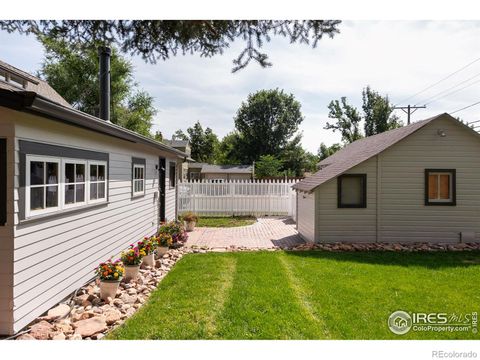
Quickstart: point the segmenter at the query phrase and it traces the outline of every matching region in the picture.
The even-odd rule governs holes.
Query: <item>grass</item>
[[[256,222],[256,218],[249,216],[235,216],[233,217],[200,217],[196,225],[198,227],[235,227],[251,225]]]
[[[411,332],[401,336],[391,333],[387,326],[387,318],[393,311],[402,310],[409,312],[439,312],[461,314],[477,311],[480,300],[480,288],[477,284],[480,267],[480,252],[421,253],[368,252],[336,253],[315,251],[311,252],[258,252],[193,254],[185,256],[161,283],[146,305],[124,324],[109,335],[109,339],[480,339],[473,333]]]

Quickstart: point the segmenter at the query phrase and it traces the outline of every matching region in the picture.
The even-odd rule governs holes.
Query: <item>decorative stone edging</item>
[[[171,249],[164,255],[160,259],[156,260],[155,267],[141,267],[138,278],[129,282],[121,282],[115,298],[104,301],[100,299],[100,291],[97,280],[90,283],[79,289],[71,300],[65,303],[61,303],[47,312],[47,315],[37,318],[30,326],[28,332],[18,336],[16,340],[64,340],[101,339],[111,330],[122,324],[138,310],[146,301],[152,292],[171,269],[176,262],[182,258],[184,254],[192,252],[191,248],[184,247],[177,249]]]
[[[457,251],[467,251],[480,250],[480,243],[353,243],[335,243],[321,244],[308,243],[290,247],[254,248],[242,247],[212,248],[195,246],[169,250],[162,258],[157,260],[154,268],[148,267],[141,268],[138,279],[129,283],[121,282],[115,298],[105,302],[99,298],[100,290],[96,280],[79,289],[69,303],[62,303],[48,311],[47,315],[37,318],[30,327],[28,332],[18,336],[16,340],[65,340],[102,339],[109,331],[122,324],[138,310],[146,301],[152,292],[171,269],[175,263],[188,253],[227,252],[250,251],[278,251],[282,250],[299,251],[319,250],[333,252],[374,251],[416,252]]]

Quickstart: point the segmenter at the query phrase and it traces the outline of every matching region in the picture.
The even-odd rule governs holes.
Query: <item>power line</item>
[[[478,83],[480,83],[480,80],[478,80],[476,81],[458,89],[450,92],[440,97],[429,102],[425,103],[425,105],[427,105],[439,100],[456,93],[461,91],[465,89]]]
[[[466,109],[474,106],[480,104],[480,101],[474,103],[459,109],[452,112],[450,112],[450,115],[464,110]]]
[[[459,83],[440,92],[432,96],[431,96],[423,101],[416,103],[415,105],[422,103],[426,105],[433,102],[445,97],[456,92],[475,84],[479,82],[479,81],[474,82],[470,84],[469,84],[462,88],[446,94],[437,99],[435,99],[436,97],[445,93],[452,89],[456,88],[461,85],[468,82],[469,81],[480,76],[480,73],[477,74]],[[436,100],[431,100],[434,99]]]
[[[428,90],[442,82],[448,79],[467,68],[472,65],[478,61],[480,61],[480,57],[476,59],[457,70],[438,81],[430,85],[416,93],[411,96],[408,97],[397,103],[398,104],[400,104],[415,97],[420,94]]]

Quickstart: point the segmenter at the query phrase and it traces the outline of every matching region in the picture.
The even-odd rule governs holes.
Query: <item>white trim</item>
[[[146,189],[145,187],[146,183],[146,173],[145,175],[146,168],[145,164],[133,164],[132,179],[132,192],[133,196],[145,195]],[[135,170],[138,169],[142,169],[142,173],[143,177],[138,179],[135,178]],[[135,184],[137,183],[141,183],[142,185],[142,190],[140,191],[135,191]]]
[[[88,161],[79,159],[75,159],[63,158],[62,161],[62,179],[65,181],[62,181],[63,185],[62,190],[62,199],[61,203],[63,209],[75,208],[76,207],[83,206],[87,204],[88,170]],[[80,182],[72,182],[67,183],[65,178],[66,176],[65,167],[67,163],[75,165],[74,173],[76,177],[76,165],[81,164],[85,166],[84,181]],[[68,185],[75,185],[74,190],[74,203],[68,204],[65,203],[65,197],[66,193],[65,188]],[[84,186],[84,202],[76,202],[76,185],[81,185],[82,183]]]

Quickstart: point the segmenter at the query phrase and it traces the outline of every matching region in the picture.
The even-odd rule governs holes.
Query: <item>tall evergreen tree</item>
[[[60,20],[2,20],[0,24],[0,29],[25,34],[45,35],[52,38],[63,39],[72,44],[77,44],[90,48],[98,43],[117,45],[125,53],[139,55],[147,61],[154,62],[159,59],[165,60],[178,54],[195,53],[205,57],[209,57],[220,54],[234,41],[243,41],[245,45],[243,49],[234,61],[234,72],[247,66],[252,60],[264,67],[271,66],[267,54],[261,51],[262,45],[276,36],[286,37],[291,43],[311,44],[314,48],[325,35],[332,38],[339,33],[340,20]]]

